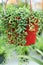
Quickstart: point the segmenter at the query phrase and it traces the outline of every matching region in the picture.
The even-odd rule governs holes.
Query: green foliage
[[[0,54],[4,53],[5,49],[5,46],[6,42],[3,36],[0,36]]]
[[[43,51],[43,37],[39,36],[38,38],[37,36],[37,40],[35,46],[35,47],[40,50]]]
[[[35,19],[38,19],[40,22],[38,22],[38,24],[40,27],[39,27],[39,31],[43,29],[43,13],[40,11],[40,12],[34,12],[33,10],[31,13],[27,6],[27,8],[26,7],[18,7],[13,5],[9,5],[6,7],[6,15],[3,14],[3,12],[2,13],[0,13],[0,32],[1,32],[1,36],[0,36],[0,55],[2,53],[5,51],[7,53],[8,52],[8,54],[12,53],[12,49],[13,51],[15,50],[17,52],[18,55],[29,55],[29,51],[28,50],[29,50],[29,47],[26,47],[26,46],[21,46],[22,43],[24,45],[26,43],[26,40],[25,40],[26,34],[25,34],[26,27],[27,25],[30,25],[28,24],[28,21],[30,24],[31,22],[33,23],[33,22],[35,22]],[[43,37],[40,37],[37,39],[37,41],[35,45],[35,47],[43,51]],[[13,43],[12,45],[9,45],[9,43]],[[9,36],[10,36],[10,40],[9,40]],[[17,46],[19,44],[20,46]],[[8,52],[8,49],[10,52]],[[15,44],[14,46],[13,44]],[[39,60],[38,62],[40,62]],[[12,29],[13,29],[13,32]],[[34,18],[32,19],[32,18]],[[9,42],[9,41],[11,41]],[[17,45],[15,46],[15,45]],[[15,49],[15,48],[17,48]],[[28,19],[28,20],[27,19]],[[33,25],[32,25],[33,26]],[[17,47],[16,47],[17,46]]]
[[[0,14],[2,11],[2,4],[0,4]]]
[[[38,33],[39,31],[39,35],[42,34],[43,30],[43,11],[38,11],[36,16],[37,16],[40,22],[38,22],[39,28]]]
[[[34,11],[33,12],[30,12],[30,10],[27,8],[26,7],[14,7],[14,5],[11,5],[11,6],[10,5],[6,8],[6,15],[2,14],[1,21],[2,21],[2,26],[5,26],[3,28],[4,29],[4,32],[8,31],[7,35],[13,35],[11,36],[11,40],[8,41],[11,41],[11,43],[13,42],[13,43],[18,45],[18,44],[23,44],[24,45],[26,43],[25,37],[26,37],[25,30],[26,30],[26,27],[28,25],[29,26],[30,25],[30,27],[33,27],[33,25],[31,26],[31,24],[28,23],[33,23],[34,22],[35,23],[35,20],[37,20],[38,17],[37,15],[37,12],[36,13]],[[13,29],[13,32],[12,29]],[[32,19],[32,18],[34,18]],[[14,42],[13,41],[14,41]]]
[[[15,49],[18,55],[27,55],[25,56],[29,55],[29,47],[25,46],[17,46]]]
[[[8,31],[8,35],[9,33],[13,35],[13,37],[11,38],[15,39],[16,37],[16,41],[13,43],[17,44],[21,44],[21,43],[25,44],[25,39],[24,41],[25,37],[24,31],[26,30],[26,26],[28,25],[27,22],[27,18],[29,17],[29,13],[28,9],[23,7],[24,8],[18,8],[20,9],[16,8],[17,9],[14,8],[10,9],[12,8],[8,9],[7,7],[6,14],[7,15],[2,15],[1,19],[3,28],[2,29],[4,28],[4,32],[6,32],[7,29]],[[12,33],[12,29],[13,27],[14,31]],[[18,37],[15,36],[18,35]],[[15,15],[15,13],[16,13],[16,14]]]

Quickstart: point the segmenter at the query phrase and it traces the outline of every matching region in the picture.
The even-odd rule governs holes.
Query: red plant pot
[[[28,34],[26,37],[26,42],[25,46],[29,46],[30,45],[35,44],[36,38],[36,33],[38,30],[38,25],[35,25],[34,23],[35,31],[30,31],[28,26],[26,29],[26,31]]]
[[[35,43],[36,39],[36,32],[34,31],[29,31],[28,29],[28,35],[26,37],[26,46],[28,46]]]

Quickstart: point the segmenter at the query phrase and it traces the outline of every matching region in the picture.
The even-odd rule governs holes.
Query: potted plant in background
[[[0,20],[0,33],[1,31],[0,36],[0,64],[4,64],[6,61],[6,52],[5,54],[6,47],[7,41],[6,43],[6,39],[5,28],[4,30],[3,25],[1,19]],[[1,17],[0,16],[0,18],[1,18]]]
[[[1,48],[0,51],[0,64],[5,63],[5,54],[3,50],[5,50]]]
[[[0,32],[2,33],[0,34],[0,64],[2,64],[5,65],[9,56],[10,56],[11,50],[13,51],[12,48],[14,49],[14,45],[8,45],[8,41],[6,37],[5,30],[3,27],[2,21],[0,22]],[[9,49],[9,52],[8,52]],[[13,47],[12,47],[13,46]]]
[[[35,48],[37,48],[36,52],[37,51],[38,52],[39,50],[39,55],[40,53],[43,57],[43,40],[42,42],[43,38],[42,36],[38,36],[37,39],[35,46]]]
[[[6,60],[6,57],[5,48],[4,44],[5,46],[4,41],[0,35],[0,64],[4,64]]]

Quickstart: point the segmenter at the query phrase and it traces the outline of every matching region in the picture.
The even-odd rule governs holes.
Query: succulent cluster
[[[22,45],[23,43],[23,46],[26,42],[26,38],[25,40],[26,36],[27,35],[28,35],[26,31],[26,30],[27,25],[30,31],[31,31],[35,30],[34,31],[37,30],[37,27],[36,30],[34,24],[35,25],[37,25],[38,21],[38,19],[36,15],[35,14],[37,13],[31,13],[28,9],[24,7],[22,9],[21,7],[19,8],[13,9],[12,11],[8,10],[6,10],[6,15],[2,15],[2,18],[1,19],[3,27],[5,30],[4,32],[8,34],[7,35],[9,43],[18,45]]]

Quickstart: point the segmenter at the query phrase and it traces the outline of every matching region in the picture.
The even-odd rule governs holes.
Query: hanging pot
[[[26,37],[26,42],[25,46],[29,46],[30,45],[35,44],[36,40],[36,34],[38,30],[38,25],[34,24],[33,23],[34,27],[35,30],[29,30],[29,26],[26,27],[26,31],[24,31],[28,33],[28,35]],[[21,44],[19,44],[19,46],[24,46]]]

